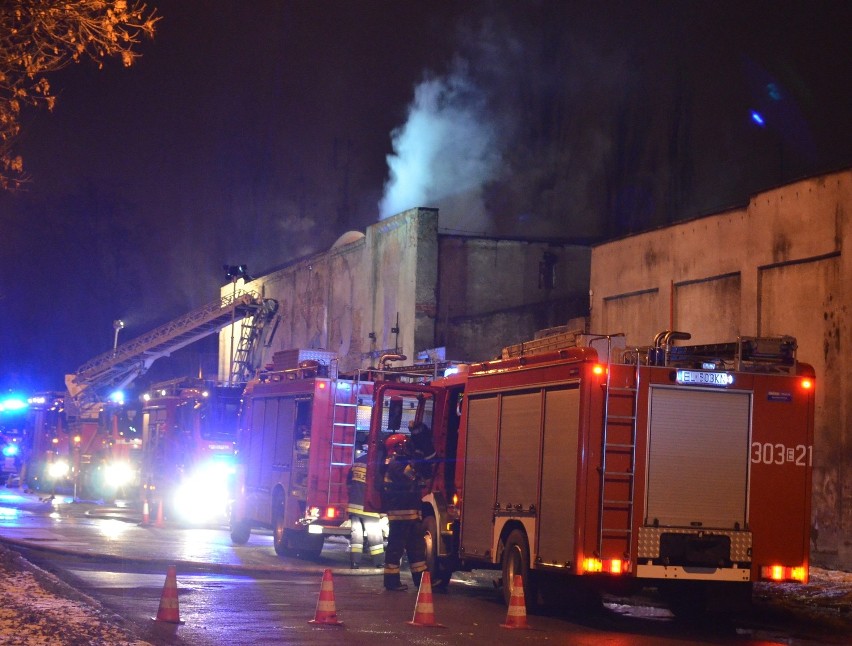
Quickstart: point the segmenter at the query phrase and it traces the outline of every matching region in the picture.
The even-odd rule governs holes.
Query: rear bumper
[[[348,528],[337,526],[327,526],[315,523],[307,525],[307,530],[309,534],[331,536],[344,536],[348,537],[350,534],[350,529]]]
[[[749,582],[751,578],[750,568],[715,568],[651,565],[636,565],[636,577],[643,579],[693,580],[739,582]]]

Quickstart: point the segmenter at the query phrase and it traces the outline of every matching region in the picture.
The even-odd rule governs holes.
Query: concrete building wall
[[[380,354],[399,350],[413,362],[418,353],[438,347],[446,348],[446,358],[456,360],[482,360],[498,355],[502,347],[533,338],[535,331],[567,323],[569,319],[587,315],[590,248],[567,244],[438,235],[438,211],[418,207],[369,226],[363,235],[349,231],[332,249],[293,262],[248,282],[222,285],[223,297],[237,290],[252,290],[279,301],[280,322],[271,346],[263,351],[261,366],[270,363],[275,352],[288,349],[322,349],[337,352],[340,370],[346,372],[374,364]],[[230,372],[231,326],[219,334],[219,379],[226,379]],[[234,344],[239,343],[240,325],[234,330]]]
[[[536,331],[566,324],[570,318],[587,315],[590,249],[570,244],[442,236],[440,242],[439,310],[436,327],[438,345],[446,346],[448,356],[461,360],[481,360],[498,356],[503,347],[531,339]]]
[[[815,366],[817,376],[812,548],[815,562],[834,567],[852,568],[852,420],[847,403],[852,395],[852,358],[843,350],[850,346],[850,315],[852,311],[852,287],[848,283],[852,268],[852,169],[806,180],[757,195],[745,207],[625,238],[595,247],[591,256],[591,329],[595,332],[624,332],[630,345],[648,345],[659,330],[674,329],[690,332],[694,343],[728,342],[738,336],[790,334],[798,339],[798,358]]]
[[[340,370],[347,372],[373,364],[379,355],[397,350],[411,357],[416,347],[433,347],[436,304],[435,279],[437,272],[437,210],[420,208],[407,211],[369,227],[364,235],[351,232],[342,237],[332,249],[295,261],[245,283],[238,281],[236,290],[251,290],[279,302],[280,321],[270,347],[263,350],[261,366],[270,364],[275,351],[294,349],[319,349],[336,352]],[[219,333],[219,379],[227,379],[230,369],[232,328],[228,326]],[[235,286],[228,284],[221,287],[222,296],[231,294]],[[234,331],[235,343],[239,341],[240,327],[239,323]]]

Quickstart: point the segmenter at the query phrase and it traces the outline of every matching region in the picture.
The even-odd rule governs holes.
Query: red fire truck
[[[132,496],[132,490],[141,441],[138,431],[138,408],[118,401],[103,402],[91,408],[89,416],[83,419],[72,419],[70,425],[66,412],[66,394],[48,391],[34,395],[28,399],[28,414],[30,434],[26,448],[26,469],[24,486],[45,491],[66,491],[78,496],[90,496],[111,498]]]
[[[725,609],[722,602],[749,601],[754,581],[808,581],[812,450],[814,418],[814,371],[797,360],[795,338],[740,338],[736,342],[698,346],[675,345],[690,335],[666,331],[648,348],[625,349],[623,336],[563,334],[507,348],[500,359],[471,365],[431,384],[382,384],[376,386],[375,400],[389,407],[416,406],[416,417],[431,426],[440,461],[423,497],[424,530],[430,567],[437,582],[447,583],[451,571],[478,568],[502,569],[503,596],[508,604],[517,575],[522,577],[526,601],[589,597],[575,592],[657,588],[677,610]],[[378,403],[369,428],[368,506],[380,510],[380,456],[384,437],[401,429],[394,414],[378,417]]]
[[[291,350],[275,353],[272,365],[247,384],[243,397],[237,455],[237,484],[231,518],[231,539],[236,544],[247,543],[253,527],[272,527],[274,550],[280,555],[298,554],[306,558],[318,558],[327,536],[348,536],[349,530],[341,525],[346,519],[347,492],[346,479],[353,462],[356,447],[366,443],[373,403],[372,394],[375,380],[420,381],[435,374],[434,365],[403,368],[369,369],[345,378],[337,375],[335,353],[313,350]],[[380,360],[380,365],[405,359],[402,355],[387,355]],[[410,407],[403,418],[413,420],[415,409]]]
[[[70,457],[73,471],[80,474],[75,480],[77,487],[76,495],[113,501],[117,498],[136,499],[139,489],[139,468],[142,446],[139,407],[136,402],[126,402],[117,393],[111,401],[103,402],[97,407],[97,417],[93,419],[80,419],[69,427]],[[60,436],[60,447],[67,439]]]
[[[230,489],[235,467],[234,458],[239,409],[243,387],[219,385],[199,379],[179,378],[153,385],[142,397],[142,432],[141,479],[144,499],[152,505],[163,505],[163,515],[175,520],[202,522],[226,519]]]
[[[29,441],[24,445],[23,472],[20,486],[46,491],[54,486],[57,478],[61,478],[63,485],[67,475],[70,474],[69,450],[70,442],[64,408],[64,393],[54,392],[41,392],[28,397],[28,425],[30,429]]]

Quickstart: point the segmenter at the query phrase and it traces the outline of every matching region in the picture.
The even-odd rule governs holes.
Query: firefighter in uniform
[[[408,586],[402,583],[400,577],[400,564],[403,553],[407,553],[414,587],[419,587],[422,575],[426,568],[425,541],[421,526],[421,478],[429,476],[424,472],[428,464],[417,461],[412,444],[407,435],[396,433],[388,437],[385,443],[387,454],[384,464],[383,491],[383,506],[389,522],[389,533],[384,568],[384,588],[393,591],[405,591]]]
[[[365,538],[369,546],[369,553],[373,563],[376,567],[380,567],[384,551],[383,534],[380,519],[380,514],[364,511],[364,504],[366,489],[366,476],[367,454],[365,445],[357,453],[352,467],[347,478],[348,500],[348,505],[347,509],[351,525],[349,550],[350,556],[350,565],[352,569],[357,569],[364,550]]]

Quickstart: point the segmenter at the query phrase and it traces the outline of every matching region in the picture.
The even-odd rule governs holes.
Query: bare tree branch
[[[14,145],[21,130],[20,117],[22,110],[27,107],[52,109],[56,100],[46,76],[87,58],[102,68],[107,57],[119,57],[125,66],[131,66],[139,55],[134,49],[144,37],[153,38],[159,17],[142,2],[135,0],[19,0],[0,3],[0,190],[15,190],[28,180],[21,156],[15,154]]]

